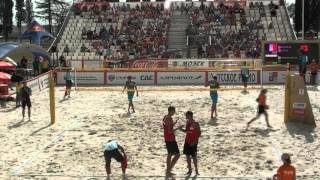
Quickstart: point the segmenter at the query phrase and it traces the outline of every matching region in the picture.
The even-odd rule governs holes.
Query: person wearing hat
[[[31,105],[32,107],[30,97],[32,93],[32,92],[31,88],[27,86],[27,82],[25,81],[24,80],[23,85],[20,91],[21,95],[22,114],[24,120],[25,114],[25,109],[26,105],[28,108],[28,116],[30,122],[31,114]]]
[[[273,180],[296,180],[296,172],[295,168],[291,165],[291,162],[290,155],[286,153],[285,153],[283,154],[282,154],[281,158],[283,162],[283,165],[278,168],[277,173],[278,174],[274,175]]]
[[[137,96],[138,96],[138,92],[136,82],[132,81],[132,77],[128,75],[127,80],[124,87],[123,92],[127,89],[128,98],[129,104],[128,109],[128,113],[130,113],[130,107],[132,108],[133,112],[134,114],[135,112],[135,110],[133,104],[133,99],[135,91],[137,92]]]
[[[110,176],[111,172],[111,160],[113,157],[116,161],[121,163],[121,167],[123,175],[125,175],[126,170],[127,166],[127,157],[123,147],[116,141],[118,140],[111,139],[113,140],[109,140],[103,145],[104,151],[104,156],[106,164],[105,165],[106,170],[108,177]]]

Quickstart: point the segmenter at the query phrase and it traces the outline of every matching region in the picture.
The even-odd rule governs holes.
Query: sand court
[[[129,161],[127,173],[129,179],[162,179],[165,174],[165,167],[166,151],[163,138],[162,119],[167,112],[167,106],[172,105],[176,106],[177,113],[173,120],[179,119],[178,124],[185,125],[184,113],[188,110],[193,111],[195,120],[199,121],[202,131],[202,135],[198,147],[199,167],[200,177],[245,177],[249,179],[254,179],[272,176],[276,169],[281,163],[279,156],[283,151],[293,154],[292,160],[297,169],[297,175],[311,177],[320,176],[320,160],[317,156],[320,152],[320,144],[317,140],[319,133],[318,127],[312,129],[308,126],[283,123],[284,86],[266,86],[269,90],[267,102],[270,106],[269,115],[272,129],[267,129],[263,116],[249,127],[249,131],[245,131],[246,123],[255,115],[257,104],[255,100],[259,93],[259,89],[251,90],[248,94],[244,94],[239,91],[225,91],[219,92],[218,108],[218,119],[214,121],[210,120],[210,111],[211,103],[209,92],[191,91],[187,92],[181,91],[170,92],[160,91],[147,91],[139,93],[139,97],[134,98],[136,113],[127,115],[127,95],[121,92],[91,91],[82,91],[72,92],[70,99],[62,100],[63,94],[62,88],[56,88],[56,124],[48,126],[50,122],[48,92],[44,91],[32,97],[33,105],[32,122],[20,122],[21,109],[16,109],[9,112],[0,111],[1,117],[5,115],[7,119],[0,121],[1,134],[3,145],[1,158],[2,162],[0,177],[18,179],[31,179],[32,174],[39,178],[44,177],[48,179],[92,179],[105,179],[104,159],[102,149],[102,144],[109,139],[118,139],[120,144],[126,149]],[[309,90],[309,94],[317,124],[319,121],[319,113],[320,92]],[[187,170],[185,158],[182,154],[174,169],[178,179],[184,178],[184,174]],[[112,160],[112,171],[115,179],[119,179],[121,175],[120,164]],[[180,151],[182,153],[185,134],[177,130],[176,137]],[[140,87],[148,89],[156,88],[169,89],[173,87]],[[17,176],[11,176],[13,171],[18,169]],[[178,86],[174,89],[186,88]]]

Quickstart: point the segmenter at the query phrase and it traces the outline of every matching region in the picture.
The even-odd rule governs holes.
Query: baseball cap
[[[290,155],[287,153],[283,153],[281,157],[282,160],[290,160]]]

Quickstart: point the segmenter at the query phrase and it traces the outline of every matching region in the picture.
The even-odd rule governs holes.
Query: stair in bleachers
[[[186,47],[186,29],[188,25],[189,21],[188,16],[184,15],[185,14],[181,15],[179,11],[173,11],[172,18],[171,16],[170,22],[170,26],[168,34],[168,49],[169,51],[176,50],[185,49]]]

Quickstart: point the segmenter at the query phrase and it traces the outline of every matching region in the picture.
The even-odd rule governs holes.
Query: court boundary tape
[[[191,92],[197,91],[201,91],[199,92],[206,91],[210,91],[210,89],[208,88],[156,88],[154,89],[138,89],[139,92],[178,92],[193,91]],[[81,91],[104,92],[122,92],[123,90],[124,89],[116,88],[108,88],[104,87],[100,88],[92,88],[78,87],[76,91]],[[219,91],[234,91],[245,90],[245,88],[220,88],[215,90]],[[264,88],[259,87],[252,87],[250,88],[246,88],[246,90],[260,90]],[[264,89],[273,90],[282,90],[279,88],[266,88]],[[64,89],[60,89],[60,91],[65,91]],[[127,92],[127,91],[128,90],[124,91]],[[74,91],[73,89],[72,91]]]
[[[196,178],[197,179],[240,179],[252,179],[257,180],[261,179],[265,179],[268,177],[247,176],[249,177],[241,176],[198,176],[194,175],[190,176],[185,176],[181,175],[169,177],[164,175],[127,175],[124,177],[128,178],[161,178],[176,179],[174,178],[184,179],[188,178],[192,179]],[[93,176],[87,175],[82,175],[62,174],[35,174],[31,173],[29,174],[25,173],[27,174],[20,174],[19,177],[61,177],[80,178],[107,178],[107,175],[91,175]],[[110,178],[112,178],[123,177],[123,175],[111,175]]]
[[[50,141],[39,150],[32,153],[30,157],[25,160],[18,166],[12,169],[11,174],[13,176],[18,176],[23,169],[29,165],[35,160],[36,160],[41,153],[50,146],[54,144],[58,141],[63,138],[65,133],[68,132],[74,128],[79,124],[80,120],[74,120],[76,121],[59,133]]]

